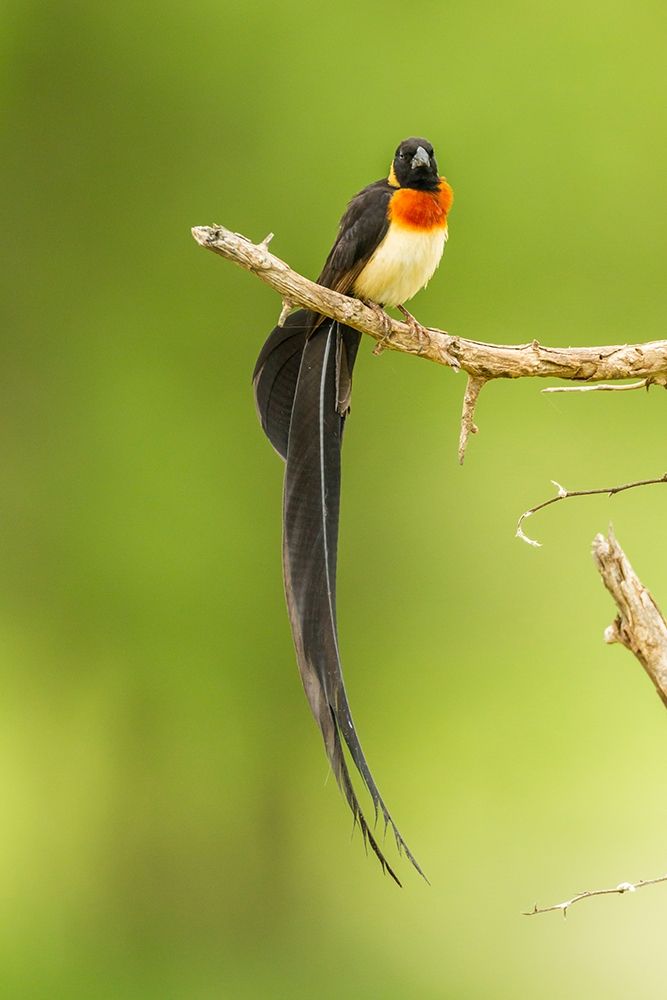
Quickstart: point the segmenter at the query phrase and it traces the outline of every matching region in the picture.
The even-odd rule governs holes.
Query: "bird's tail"
[[[399,851],[403,851],[422,876],[423,872],[404,841],[384,803],[367,764],[353,722],[343,680],[336,621],[336,566],[340,489],[340,457],[343,426],[349,403],[352,370],[359,341],[358,332],[327,319],[313,331],[312,315],[302,310],[289,317],[284,327],[275,329],[262,349],[253,380],[259,417],[269,440],[286,461],[283,514],[283,564],[286,597],[299,668],[307,698],[322,734],[334,775],[367,842],[386,871],[398,882],[366,821],[353,788],[342,745],[343,740],[372,798],[376,815],[381,812],[385,826],[391,825]]]
[[[290,422],[301,361],[307,338],[312,327],[314,314],[302,309],[288,316],[284,324],[274,328],[261,349],[253,374],[253,384],[256,406],[261,425],[271,444],[282,458],[286,461]]]

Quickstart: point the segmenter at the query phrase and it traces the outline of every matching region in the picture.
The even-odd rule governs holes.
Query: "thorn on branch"
[[[295,306],[289,299],[283,298],[282,302],[282,306],[277,325],[280,327],[282,327],[290,313]]]
[[[620,620],[618,617],[604,630],[604,641],[608,644],[614,644],[622,642],[620,631]]]

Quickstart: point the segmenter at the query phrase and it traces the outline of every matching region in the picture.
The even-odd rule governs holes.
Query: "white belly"
[[[447,227],[425,233],[409,228],[392,225],[386,236],[360,274],[354,285],[354,293],[362,298],[389,306],[403,304],[427,284],[439,264],[447,237]]]

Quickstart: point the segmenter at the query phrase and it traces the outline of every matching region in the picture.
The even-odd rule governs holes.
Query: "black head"
[[[438,188],[439,182],[438,169],[432,144],[426,138],[412,137],[402,141],[395,153],[389,180],[399,186],[424,190],[434,190]]]

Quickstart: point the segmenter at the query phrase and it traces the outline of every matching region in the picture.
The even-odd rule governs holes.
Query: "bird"
[[[399,855],[403,852],[421,876],[427,878],[398,830],[371,774],[353,721],[342,673],[336,613],[336,572],[343,429],[350,410],[352,375],[361,336],[356,329],[302,308],[273,329],[260,352],[252,378],[258,418],[267,437],[285,464],[283,495],[283,572],[286,600],[299,671],[309,706],[321,732],[330,766],[364,839],[377,857],[384,872],[401,885],[374,832],[379,813],[394,835]],[[415,330],[425,332],[403,305],[430,281],[440,261],[448,235],[448,216],[453,200],[453,189],[439,173],[432,144],[422,137],[403,139],[394,155],[388,176],[365,187],[350,200],[318,280],[320,285],[363,300],[386,318],[385,307],[397,307]],[[373,829],[365,817],[350,777],[344,744],[370,795],[376,816]]]

